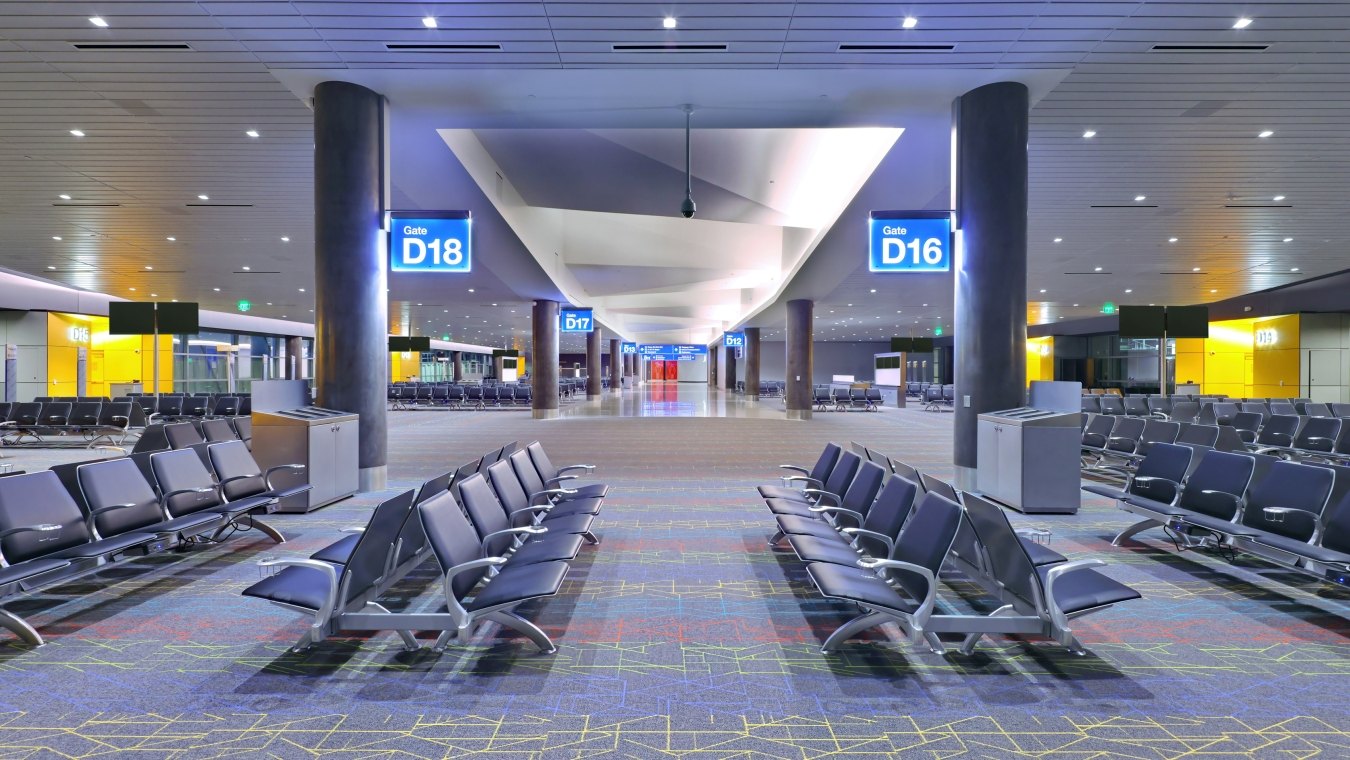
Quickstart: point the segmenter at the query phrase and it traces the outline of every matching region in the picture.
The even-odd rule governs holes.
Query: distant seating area
[[[835,388],[829,385],[814,385],[812,393],[813,407],[819,411],[878,411],[884,403],[880,388]]]
[[[529,409],[532,403],[532,387],[530,383],[500,383],[494,380],[485,380],[480,383],[394,383],[387,385],[387,400],[390,410],[408,410],[437,408],[463,410],[506,409],[512,408]],[[559,399],[573,397],[578,389],[572,383],[575,378],[559,382]],[[584,395],[584,383],[579,388]]]

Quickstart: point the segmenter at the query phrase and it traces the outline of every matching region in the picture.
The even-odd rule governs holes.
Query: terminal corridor
[[[975,655],[939,657],[897,639],[853,641],[838,655],[821,655],[819,644],[850,612],[816,595],[792,551],[766,547],[773,523],[753,488],[774,480],[781,462],[809,463],[827,441],[859,441],[942,478],[950,464],[950,415],[893,409],[879,414],[822,414],[809,425],[754,418],[569,418],[542,424],[508,413],[391,414],[391,488],[404,489],[508,441],[541,439],[557,463],[589,461],[612,490],[598,528],[601,545],[582,549],[560,594],[529,613],[560,646],[553,657],[496,628],[442,654],[403,651],[394,635],[339,636],[303,655],[287,652],[303,624],[299,616],[238,595],[259,577],[255,562],[266,556],[306,555],[365,518],[381,494],[365,494],[309,515],[276,517],[291,540],[280,547],[262,538],[145,560],[109,571],[106,589],[51,609],[50,594],[12,604],[43,624],[51,642],[37,651],[0,639],[0,663],[8,687],[0,704],[0,745],[77,758],[141,751],[157,757],[255,756],[580,758],[585,757],[1092,757],[1174,758],[1238,752],[1264,756],[1339,756],[1350,743],[1338,693],[1345,679],[1347,594],[1247,560],[1231,566],[1152,543],[1114,550],[1109,537],[1131,520],[1101,499],[1089,499],[1076,517],[1015,518],[1015,523],[1052,529],[1051,546],[1072,558],[1104,558],[1107,574],[1142,591],[1144,599],[1080,622],[1088,654],[1079,658],[1046,641],[984,640]],[[400,603],[432,605],[437,593],[436,574],[427,565],[400,584]],[[959,603],[960,583],[941,594]]]

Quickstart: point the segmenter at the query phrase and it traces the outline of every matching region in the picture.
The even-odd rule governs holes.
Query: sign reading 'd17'
[[[391,271],[442,272],[469,272],[471,268],[471,218],[467,211],[444,212],[394,212],[390,214],[390,237],[389,246]]]
[[[591,309],[561,309],[560,314],[560,331],[565,332],[594,332],[594,323]]]
[[[741,348],[745,347],[745,337],[744,333],[738,332],[724,332],[724,346],[728,348]]]
[[[950,270],[951,262],[952,228],[951,215],[947,212],[873,211],[869,219],[869,270],[875,272],[945,272]]]

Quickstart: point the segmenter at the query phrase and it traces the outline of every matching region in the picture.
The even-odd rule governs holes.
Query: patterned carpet
[[[51,643],[35,651],[0,637],[0,757],[559,758],[1011,758],[1350,757],[1350,719],[1345,708],[1350,658],[1347,594],[1252,561],[1231,565],[1209,555],[1180,554],[1155,536],[1129,549],[1112,549],[1108,537],[1132,520],[1101,500],[1088,500],[1079,515],[1016,519],[1053,531],[1052,548],[1073,558],[1103,557],[1106,573],[1139,589],[1146,598],[1091,617],[1077,626],[1088,656],[1077,657],[1046,643],[986,638],[974,657],[940,657],[896,640],[855,641],[836,657],[819,654],[819,643],[849,612],[818,597],[792,554],[766,548],[771,522],[752,487],[773,480],[779,462],[811,462],[825,441],[861,441],[941,477],[950,474],[950,415],[891,410],[881,414],[820,414],[805,424],[754,418],[577,418],[539,422],[515,414],[391,414],[391,482],[402,489],[509,440],[542,440],[557,462],[590,461],[612,489],[599,528],[601,546],[584,549],[559,596],[529,611],[561,647],[547,657],[519,638],[488,634],[442,655],[403,652],[393,634],[336,639],[305,655],[287,653],[304,626],[299,616],[238,594],[260,576],[253,563],[263,556],[304,555],[337,538],[340,527],[364,521],[377,495],[348,500],[312,514],[274,520],[293,539],[283,547],[247,534],[222,547],[146,560],[40,597],[9,605],[39,624]],[[438,587],[424,571],[402,583],[389,606],[430,603]]]

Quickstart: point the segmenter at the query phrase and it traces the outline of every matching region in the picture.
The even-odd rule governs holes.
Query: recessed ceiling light
[[[200,194],[197,196],[199,200],[205,201],[209,200],[209,196],[205,194]]]
[[[1094,130],[1089,129],[1084,131],[1082,137],[1086,139],[1090,139],[1096,136],[1097,132]]]
[[[1099,272],[1103,271],[1103,267],[1099,266],[1093,268],[1095,272]]]
[[[101,17],[95,16],[88,19],[91,24],[97,27],[102,28],[106,28],[109,26],[107,21]]]
[[[267,302],[266,305],[271,306],[274,304],[271,302]]]
[[[1053,239],[1053,243],[1059,244],[1057,243],[1062,243],[1063,239],[1064,238],[1058,237],[1057,237]]]
[[[1133,292],[1132,289],[1125,289],[1124,292],[1128,294]]]
[[[1175,237],[1170,237],[1168,240],[1169,243],[1174,243],[1178,242],[1179,238]]]
[[[221,290],[221,289],[217,287],[212,289],[215,292],[220,292]]]
[[[1209,293],[1214,294],[1218,292],[1218,290],[1216,289],[1211,289]]]
[[[902,27],[906,29],[912,29],[916,27],[918,23],[918,19],[916,17],[908,16],[903,19],[902,23]]]
[[[246,131],[246,136],[253,138],[259,138],[260,136],[259,132],[254,129],[250,129]]]
[[[1285,200],[1286,196],[1282,195],[1275,195],[1272,200],[1276,202],[1279,202]]]
[[[1193,267],[1192,270],[1192,272],[1199,272],[1201,271],[1201,267]]]
[[[1283,242],[1288,243],[1293,241],[1293,237],[1285,237],[1284,239],[1283,237]]]
[[[127,289],[130,290],[128,291],[135,292],[137,288],[131,287]]]
[[[172,236],[165,237],[167,241],[172,242],[176,241],[176,237]]]
[[[475,291],[475,289],[473,288],[469,288],[468,291],[470,293],[474,293]]]
[[[69,129],[70,134],[76,137],[85,137],[85,132],[79,129]]]
[[[1239,17],[1234,23],[1232,29],[1245,29],[1253,23],[1253,19],[1246,17]]]
[[[281,236],[281,238],[280,238],[282,242],[290,242],[290,240],[289,236]]]
[[[1267,138],[1273,136],[1274,132],[1271,130],[1262,130],[1258,135],[1259,138]]]
[[[52,239],[56,241],[61,241],[63,238],[60,236],[52,236]]]
[[[52,265],[48,265],[47,268],[49,270],[54,270],[57,268],[56,267]],[[1297,271],[1295,270],[1290,270],[1293,271]]]
[[[875,293],[878,291],[874,288],[872,289],[870,289],[870,293]]]
[[[248,266],[243,266],[240,268],[244,271],[250,271],[252,267]]]
[[[302,293],[305,292],[305,288],[299,288],[298,291]]]
[[[429,16],[422,18],[422,23],[425,28],[432,29],[437,28],[438,24],[436,18]]]
[[[666,29],[675,29],[678,24],[677,18],[668,16],[663,19],[662,26]]]
[[[1040,289],[1039,292],[1043,294],[1047,292],[1047,290],[1045,289]]]
[[[149,293],[150,297],[154,298],[158,297],[158,294],[156,293]]]
[[[144,265],[144,269],[148,271],[152,271],[153,270],[153,266],[146,265],[145,267]]]
[[[1141,202],[1147,199],[1145,195],[1136,195],[1133,199],[1137,202]]]
[[[1301,268],[1297,267],[1292,267],[1289,272],[1299,272]]]
[[[60,194],[58,197],[62,200],[71,200],[71,196],[67,194]]]

